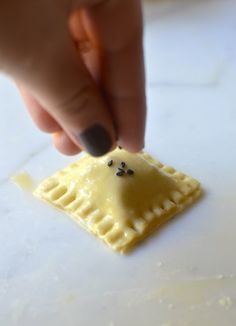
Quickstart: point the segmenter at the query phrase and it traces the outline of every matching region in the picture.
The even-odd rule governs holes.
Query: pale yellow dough
[[[196,180],[162,164],[146,153],[133,154],[117,149],[111,153],[100,158],[94,158],[86,155],[81,159],[43,181],[34,192],[36,196],[62,209],[77,221],[83,227],[96,235],[104,241],[113,249],[122,253],[128,251],[138,242],[143,239],[150,233],[183,209],[200,195],[200,184]],[[124,174],[123,176],[116,176],[117,170],[122,161],[126,164],[125,171],[128,167],[134,171],[133,175]],[[112,166],[108,166],[109,160],[113,160]]]

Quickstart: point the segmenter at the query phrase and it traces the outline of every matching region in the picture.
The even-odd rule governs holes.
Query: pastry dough
[[[184,208],[200,195],[200,186],[198,181],[177,171],[173,168],[164,165],[146,153],[133,154],[121,149],[116,150],[100,158],[96,158],[86,155],[81,159],[43,181],[35,191],[35,195],[68,213],[72,217],[83,227],[103,240],[113,249],[122,253],[131,249],[135,244],[143,239],[149,234]]]

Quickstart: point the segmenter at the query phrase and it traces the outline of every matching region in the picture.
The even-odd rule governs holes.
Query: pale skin
[[[73,155],[85,150],[96,156],[102,155],[116,146],[117,144],[132,152],[140,151],[144,145],[145,117],[146,113],[142,40],[142,17],[140,0],[4,0],[0,4],[0,71],[10,76],[16,81],[32,119],[41,130],[52,134],[53,142],[56,148],[64,154]],[[104,131],[110,142],[106,142],[99,150],[93,147],[99,146],[99,133],[96,139],[91,139],[91,132],[88,137],[87,130],[94,130],[93,126],[97,126]]]

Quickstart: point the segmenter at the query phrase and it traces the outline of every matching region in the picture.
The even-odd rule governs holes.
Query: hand
[[[94,156],[103,155],[118,144],[130,151],[138,151],[143,148],[144,140],[145,118],[145,98],[142,41],[142,18],[140,0],[25,0],[6,0],[0,2],[0,70],[14,78],[18,84],[27,107],[33,119],[40,129],[53,134],[53,140],[56,147],[62,152],[69,155],[77,154],[83,148]]]

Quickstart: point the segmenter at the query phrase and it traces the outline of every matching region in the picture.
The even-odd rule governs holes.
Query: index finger
[[[96,29],[103,53],[103,57],[101,70],[102,85],[108,105],[112,112],[117,131],[119,144],[128,150],[133,151],[138,151],[143,148],[144,144],[145,119],[146,113],[145,87],[144,66],[142,38],[143,31],[142,20],[142,14],[140,1],[134,0],[107,0],[95,6],[86,13]]]

